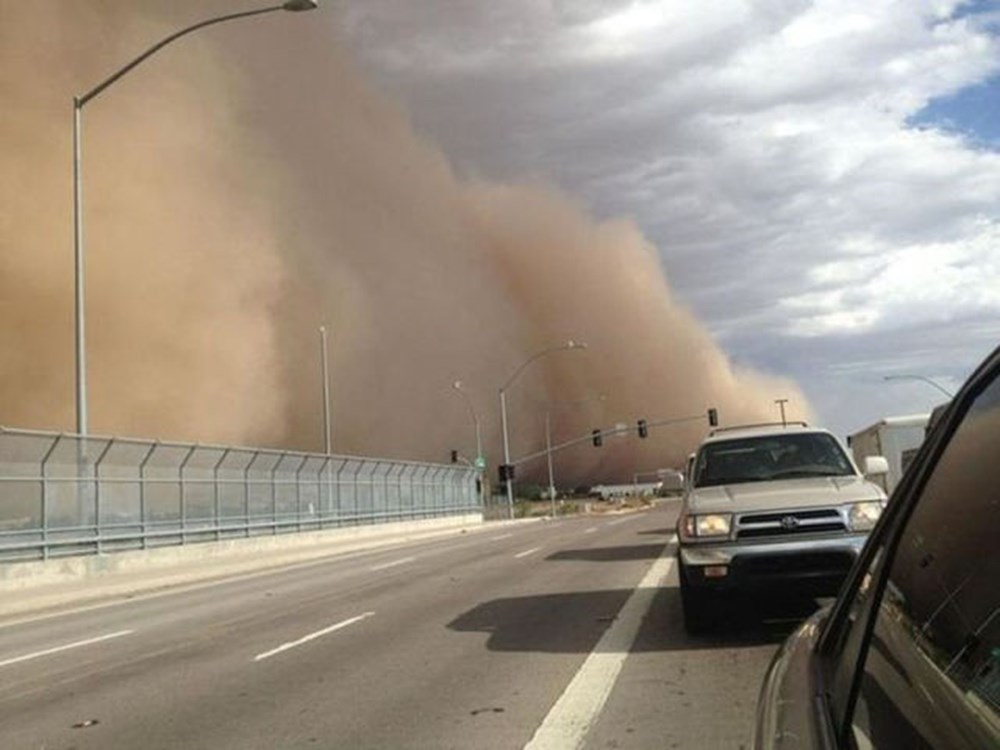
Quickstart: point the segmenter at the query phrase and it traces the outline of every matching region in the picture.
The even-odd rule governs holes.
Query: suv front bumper
[[[705,543],[684,545],[679,548],[680,575],[684,576],[686,584],[695,588],[724,590],[743,589],[781,589],[796,588],[810,593],[834,595],[837,591],[863,547],[867,538],[866,534],[846,534],[833,538],[820,538],[772,541]]]

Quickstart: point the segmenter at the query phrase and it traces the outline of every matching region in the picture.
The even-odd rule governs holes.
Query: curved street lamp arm
[[[501,387],[499,391],[506,391],[523,370],[536,360],[543,356],[556,351],[579,349],[586,349],[586,344],[571,341],[565,344],[547,348],[534,354],[521,364]]]
[[[478,423],[478,417],[470,396],[463,389],[459,383],[462,381],[456,381],[452,388],[461,395],[474,422]]]
[[[205,20],[183,29],[168,36],[147,50],[107,78],[85,94],[76,98],[77,107],[81,107],[131,70],[164,47],[179,38],[204,27],[243,17],[253,16],[285,9],[283,5],[278,5],[259,9],[229,14]]]
[[[482,442],[479,418],[471,398],[463,389],[461,385],[461,381],[456,381],[453,385],[453,390],[457,391],[462,397],[472,418],[475,429],[476,439],[477,457],[482,457]]]
[[[954,394],[950,392],[938,383],[929,377],[920,375],[889,375],[882,378],[886,381],[899,380],[915,380],[923,382],[937,389],[938,390],[950,399],[954,398]]]

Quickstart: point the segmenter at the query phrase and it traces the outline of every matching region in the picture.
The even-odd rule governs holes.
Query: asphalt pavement
[[[576,517],[409,543],[106,602],[101,606],[0,620],[0,747],[6,749],[150,748],[738,748],[748,746],[757,691],[770,657],[804,611],[754,611],[713,636],[690,638],[683,631],[673,552],[677,502],[668,501],[647,512]]]

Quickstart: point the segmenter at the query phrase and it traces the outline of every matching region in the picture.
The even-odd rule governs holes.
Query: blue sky
[[[909,119],[909,123],[915,127],[931,126],[943,129],[966,138],[971,144],[996,150],[1000,148],[1000,75],[986,81],[969,86],[953,93],[933,99],[930,103]]]

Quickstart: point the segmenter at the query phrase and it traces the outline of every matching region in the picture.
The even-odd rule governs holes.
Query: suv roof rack
[[[709,432],[710,437],[723,432],[766,427],[786,427],[790,426],[805,427],[810,426],[804,421],[788,421],[784,422],[772,422],[758,423],[715,428]]]

